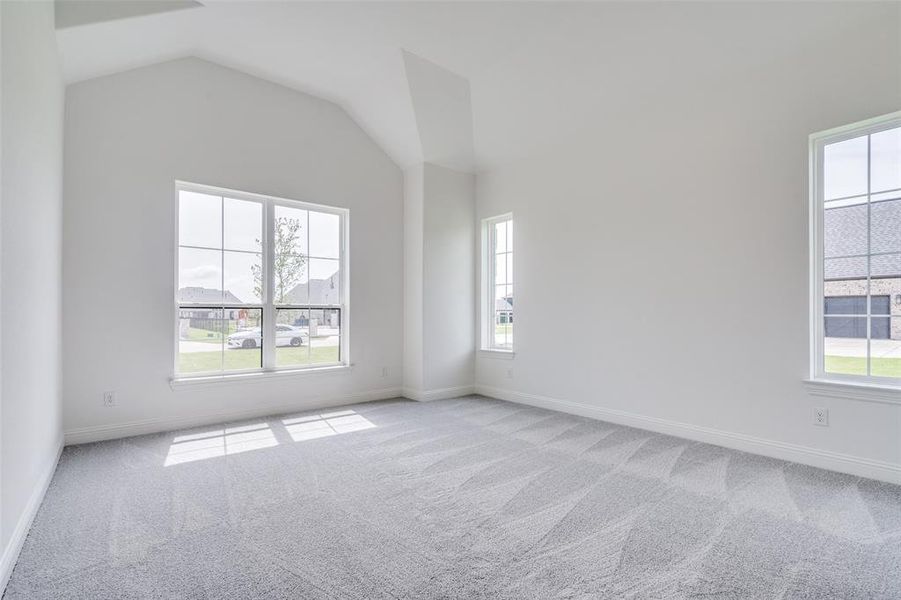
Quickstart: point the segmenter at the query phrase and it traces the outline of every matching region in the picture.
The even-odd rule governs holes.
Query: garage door
[[[833,296],[825,298],[825,336],[841,338],[866,338],[867,313],[866,308],[866,296]],[[888,339],[890,335],[890,297],[887,295],[871,296],[871,339]]]

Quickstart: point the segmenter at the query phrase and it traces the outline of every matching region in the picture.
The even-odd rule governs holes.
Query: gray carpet
[[[426,403],[397,400],[67,448],[10,580],[5,599],[249,598],[901,598],[901,488],[634,429],[488,399],[475,397]]]

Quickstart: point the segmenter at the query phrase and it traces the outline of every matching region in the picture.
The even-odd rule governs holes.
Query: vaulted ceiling
[[[520,156],[542,151],[587,128],[602,134],[604,123],[617,119],[618,109],[638,101],[651,106],[688,87],[718,85],[799,52],[815,52],[819,43],[839,43],[847,29],[870,28],[888,19],[898,23],[898,6],[890,4],[779,2],[713,4],[669,2],[569,3],[497,2],[291,2],[202,0],[202,6],[181,10],[145,10],[123,15],[87,15],[75,5],[57,31],[64,75],[69,83],[175,58],[195,55],[338,103],[403,167],[425,160],[464,170],[482,170]],[[174,9],[197,2],[172,2]]]

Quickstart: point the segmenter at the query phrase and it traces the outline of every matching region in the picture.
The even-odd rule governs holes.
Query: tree
[[[274,254],[272,264],[273,268],[274,302],[278,304],[286,303],[289,294],[300,281],[308,258],[301,253],[297,252],[298,242],[302,232],[300,219],[281,217],[275,220],[275,237],[273,247]],[[260,265],[253,265],[254,289],[259,298],[263,298],[263,286],[262,269]],[[256,243],[261,244],[259,238]]]

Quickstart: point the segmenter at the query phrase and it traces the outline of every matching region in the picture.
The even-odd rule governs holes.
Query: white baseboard
[[[61,438],[52,460],[45,465],[44,470],[18,520],[7,545],[0,556],[0,597],[4,592],[21,551],[30,528],[47,491],[60,458],[64,445]]]
[[[685,438],[747,452],[901,485],[901,464],[875,460],[737,433],[610,409],[483,385],[475,385],[475,392],[488,397],[549,409]]]
[[[424,390],[405,387],[402,391],[403,397],[413,400],[420,401],[428,401],[446,399],[469,395],[474,393],[474,386],[470,385],[465,386],[449,387],[430,390]]]
[[[210,425],[235,420],[269,416],[305,410],[311,410],[349,404],[396,398],[402,396],[402,388],[392,387],[362,392],[332,396],[324,396],[309,398],[286,404],[277,404],[259,405],[253,408],[171,418],[165,417],[107,425],[95,426],[71,429],[65,432],[65,445],[71,445],[123,438],[132,436],[163,432],[192,427]]]

